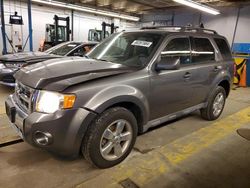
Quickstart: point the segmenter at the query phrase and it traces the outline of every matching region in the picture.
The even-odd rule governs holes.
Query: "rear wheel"
[[[133,114],[128,110],[124,108],[120,107],[116,107],[107,110],[101,114],[96,120],[89,128],[85,137],[83,141],[83,145],[82,150],[84,157],[90,162],[96,166],[100,168],[106,168],[111,167],[119,163],[125,159],[131,151],[134,145],[136,139],[137,133],[137,123],[135,118]]]
[[[226,93],[224,88],[220,86],[216,86],[218,87],[213,91],[208,100],[208,104],[206,108],[202,109],[201,110],[201,115],[204,119],[209,120],[214,120],[218,118],[221,114],[224,108],[225,103],[226,99]]]

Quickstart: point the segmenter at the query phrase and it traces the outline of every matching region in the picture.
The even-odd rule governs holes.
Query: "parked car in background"
[[[166,28],[157,28],[157,27],[128,32],[126,31],[114,34],[100,43],[88,54],[87,58],[75,58],[54,59],[22,68],[15,76],[17,83],[15,93],[6,100],[6,112],[13,126],[24,140],[34,146],[65,156],[78,156],[80,152],[84,155],[85,159],[101,169],[113,166],[124,160],[132,150],[138,133],[142,133],[153,127],[200,109],[202,117],[207,120],[215,120],[221,115],[232,84],[233,72],[233,60],[227,40],[214,31],[197,28],[182,28],[178,27]]]
[[[13,76],[20,68],[26,65],[32,64],[44,61],[49,59],[60,58],[67,56],[83,56],[93,48],[97,43],[95,42],[74,42],[70,41],[72,42],[65,42],[51,48],[44,52],[33,52],[19,53],[4,55],[0,57],[0,84],[1,84],[9,86],[15,86],[15,79]]]

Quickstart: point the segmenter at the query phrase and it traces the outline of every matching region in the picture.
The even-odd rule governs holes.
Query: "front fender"
[[[117,86],[118,85],[114,86],[111,86],[102,90],[95,95],[86,103],[84,107],[98,113],[101,113],[108,108],[117,104],[126,102],[128,103],[132,103],[138,106],[140,109],[142,113],[143,117],[143,124],[144,124],[148,121],[149,113],[149,107],[147,99],[143,93],[139,90],[133,87],[125,85],[121,85]]]

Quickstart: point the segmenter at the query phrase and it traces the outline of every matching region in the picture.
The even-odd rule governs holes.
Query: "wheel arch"
[[[143,125],[145,125],[148,120],[149,115],[147,114],[149,113],[147,108],[145,104],[143,104],[141,100],[133,96],[118,96],[116,97],[111,99],[107,101],[106,101],[96,108],[95,111],[96,112],[99,114],[110,108],[117,107],[123,107],[127,109],[131,112],[132,112],[135,117],[137,121],[138,129],[138,133],[142,133],[143,131]]]
[[[146,113],[142,111],[145,111],[138,105],[132,102],[125,101],[127,102],[122,102],[116,103],[110,106],[104,110],[104,111],[110,108],[117,107],[121,107],[125,108],[131,112],[135,117],[137,121],[138,131],[138,133],[143,133],[143,125],[145,124],[144,120],[145,122],[144,113]]]
[[[215,77],[213,83],[211,84],[210,91],[212,91],[216,89],[216,87],[220,86],[224,88],[226,92],[226,97],[228,97],[228,95],[229,95],[232,84],[232,79],[228,73],[224,71],[222,72]],[[209,92],[206,98],[207,101],[210,94],[210,92]]]
[[[219,86],[223,87],[225,89],[226,93],[226,96],[227,98],[230,92],[230,83],[227,79],[223,79],[225,80],[220,81],[218,85]]]

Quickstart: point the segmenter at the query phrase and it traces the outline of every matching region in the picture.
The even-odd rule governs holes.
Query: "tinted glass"
[[[80,46],[72,52],[68,55],[70,56],[83,56],[91,50],[94,46],[95,45],[90,44],[92,45],[86,45]]]
[[[171,56],[172,57],[180,57],[180,63],[183,64],[189,64],[190,62],[190,47],[189,38],[175,38],[170,41],[165,48],[161,53],[161,56],[162,58]]]
[[[221,53],[223,59],[231,59],[232,57],[231,52],[226,41],[224,39],[218,38],[216,38],[214,39]]]
[[[131,67],[144,67],[149,61],[152,56],[156,50],[156,48],[163,36],[162,34],[153,33],[139,32],[120,32],[122,33],[117,33],[108,38],[101,43],[94,49],[88,54],[89,57],[95,59],[112,62],[114,63],[121,64]]]
[[[192,49],[193,47],[192,54],[192,63],[200,63],[215,60],[215,52],[213,47],[209,39],[205,38],[192,38]]]
[[[47,50],[46,52],[50,54],[59,55],[64,56],[65,55],[75,48],[81,44],[79,43],[71,42],[73,43],[66,43],[60,44],[52,48]]]

